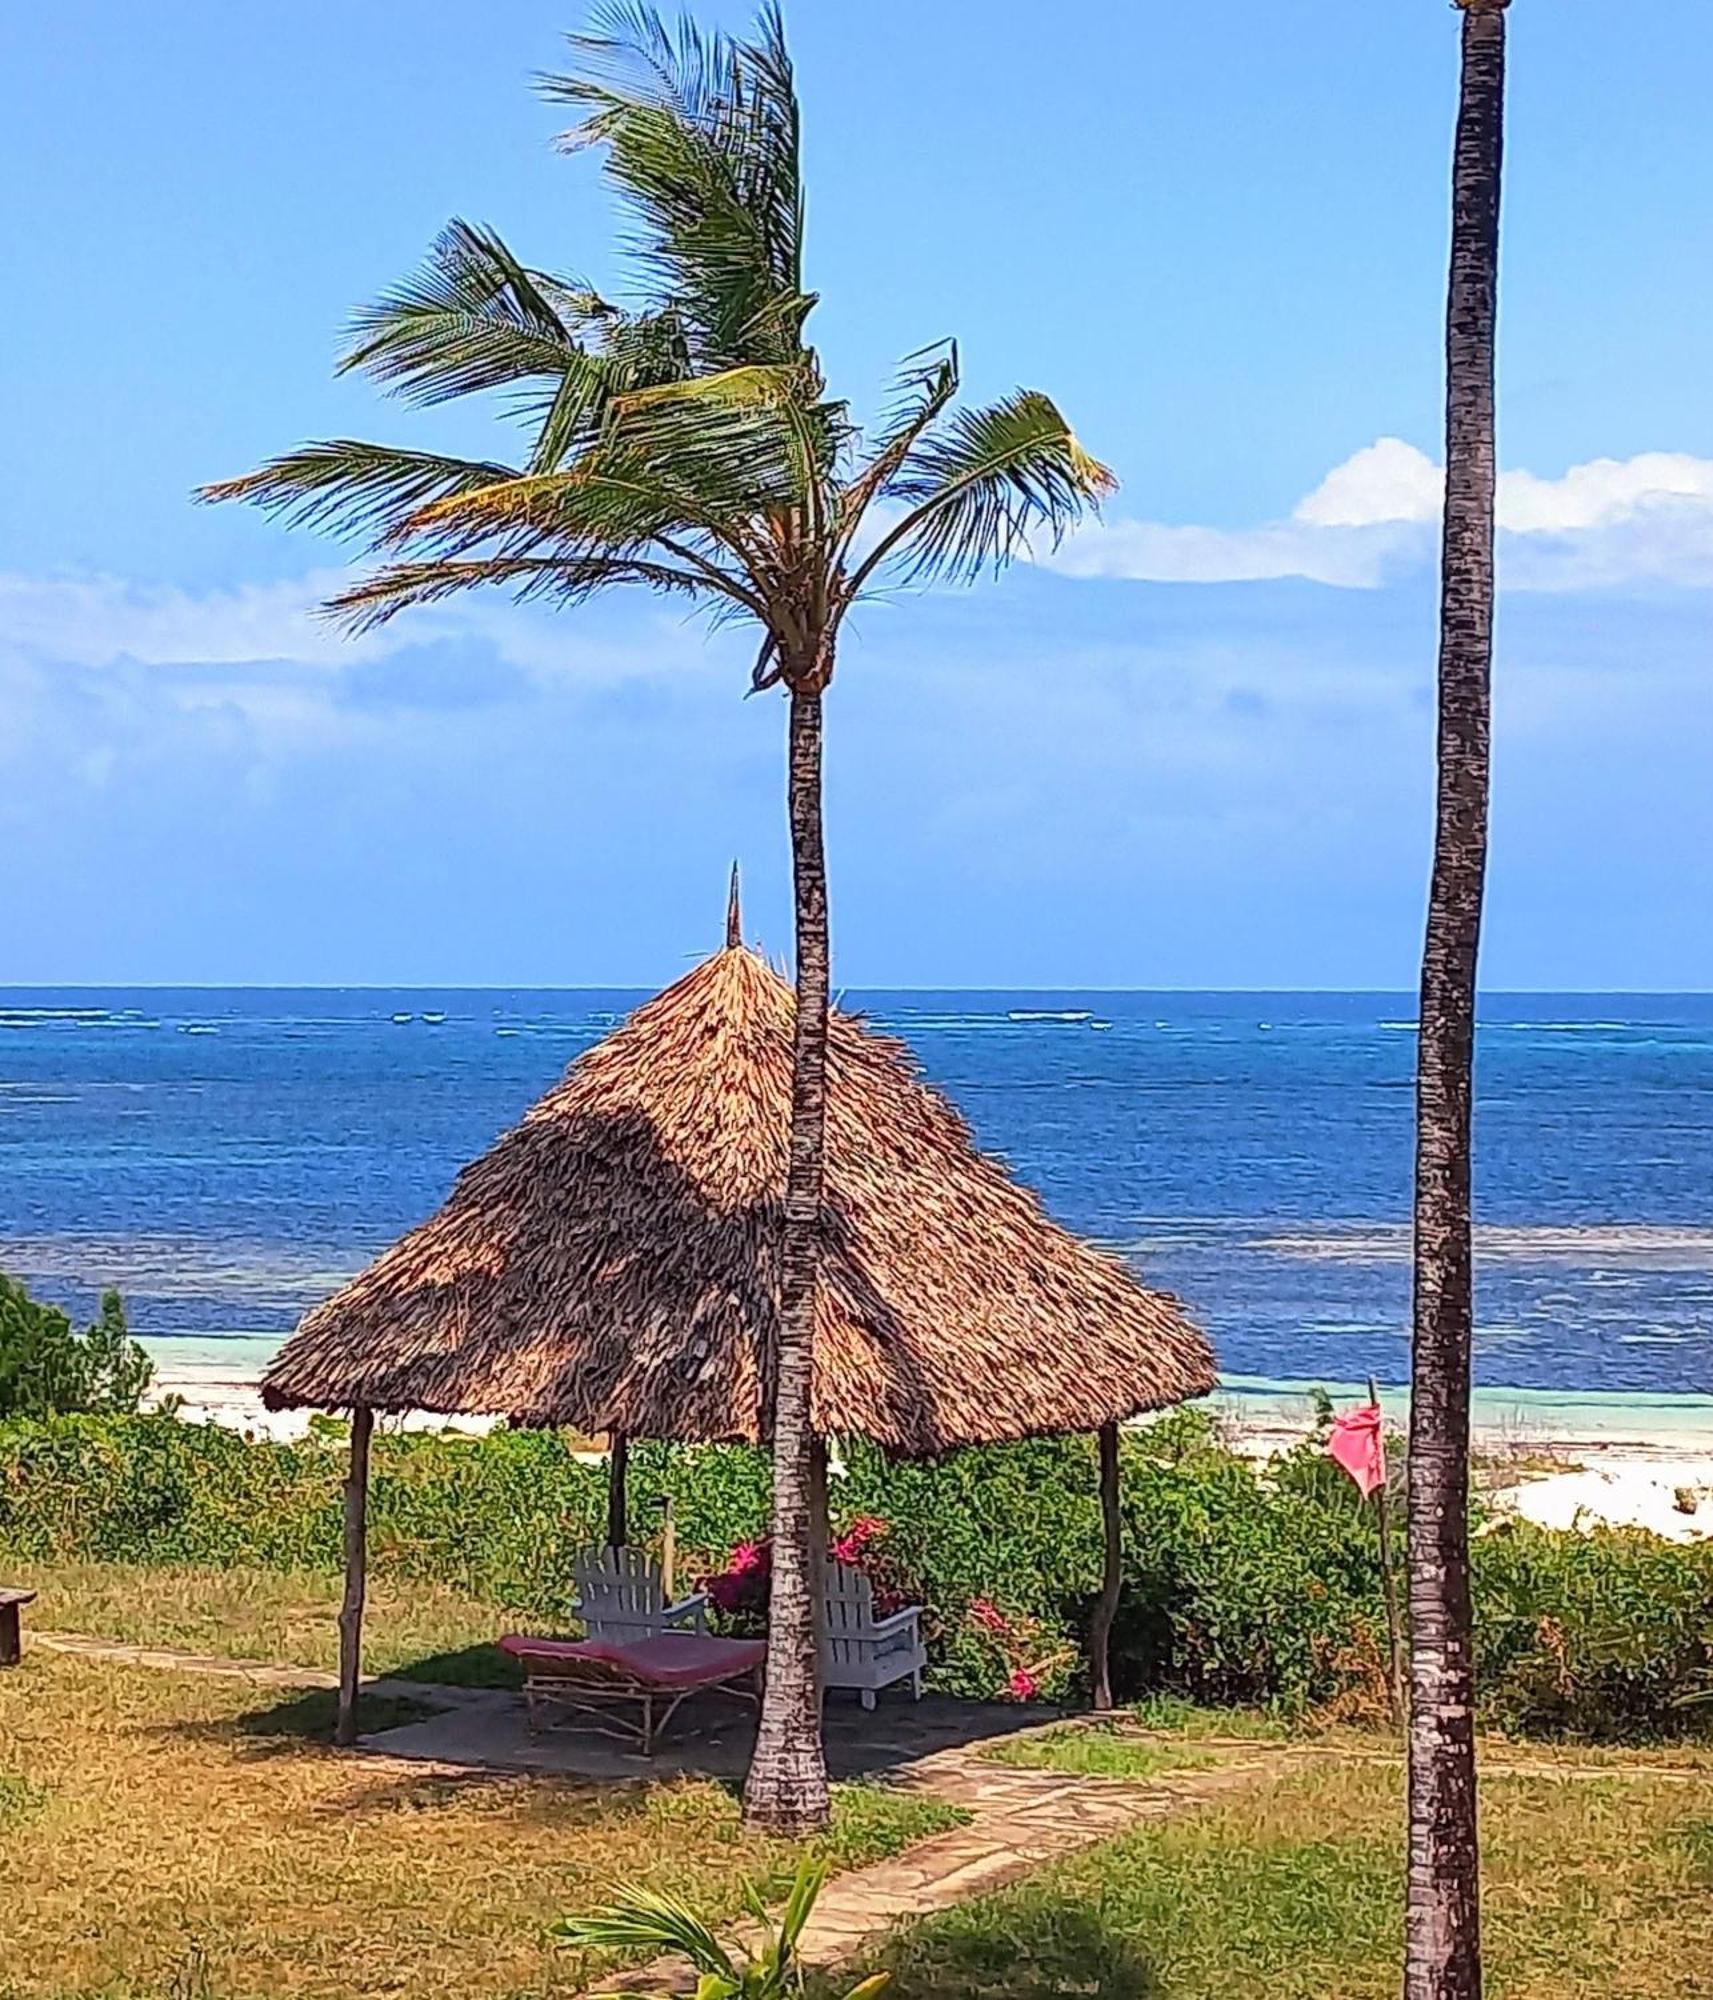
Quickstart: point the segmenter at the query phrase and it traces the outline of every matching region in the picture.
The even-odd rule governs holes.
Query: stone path
[[[958,1804],[971,1815],[968,1824],[917,1843],[901,1856],[835,1877],[824,1887],[798,1950],[806,1966],[830,1967],[876,1949],[895,1925],[1000,1889],[1049,1861],[1246,1786],[1264,1773],[1272,1760],[1266,1747],[1249,1746],[1242,1761],[1139,1780],[1018,1769],[990,1762],[968,1747],[927,1756],[898,1774],[896,1783]],[[661,1959],[634,1971],[602,1978],[592,1991],[691,1994],[696,1977],[681,1960]],[[727,1941],[747,1951],[762,1942],[759,1926],[745,1923],[727,1933]]]

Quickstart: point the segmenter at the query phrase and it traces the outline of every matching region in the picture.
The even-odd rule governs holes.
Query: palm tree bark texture
[[[773,1422],[773,1558],[766,1679],[756,1749],[745,1791],[745,1817],[773,1828],[808,1831],[826,1824],[829,1802],[819,1718],[818,1631],[819,1551],[813,1513],[811,1398],[815,1301],[821,1242],[830,964],[828,901],[822,813],[822,683],[813,673],[789,683],[788,807],[794,882],[797,1002]]]
[[[1481,1990],[1472,1613],[1467,1518],[1473,1291],[1472,1236],[1472,1110],[1477,966],[1488,844],[1495,464],[1494,366],[1506,0],[1463,0],[1461,86],[1454,155],[1452,239],[1447,317],[1446,458],[1439,665],[1436,828],[1419,1006],[1412,1386],[1409,1457],[1411,1674],[1405,2000],[1474,2000]]]

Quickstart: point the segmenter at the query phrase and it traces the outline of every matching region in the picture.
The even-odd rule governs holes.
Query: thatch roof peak
[[[577,1060],[559,1084],[458,1179],[445,1206],[305,1319],[265,1375],[270,1404],[484,1413],[658,1438],[755,1440],[766,1435],[789,1122],[793,989],[741,942],[713,954]],[[1214,1380],[1210,1348],[1170,1297],[1145,1289],[1121,1263],[1062,1231],[997,1162],[979,1153],[957,1110],[922,1081],[909,1050],[836,1012],[830,1029],[825,1247],[818,1309],[814,1420],[822,1432],[861,1434],[908,1453],[1085,1428],[1208,1391]]]

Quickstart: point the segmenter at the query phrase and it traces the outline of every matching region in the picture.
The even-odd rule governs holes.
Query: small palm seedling
[[[804,1860],[777,1920],[771,1918],[753,1885],[746,1885],[745,1899],[764,1932],[762,1948],[737,1960],[702,1919],[680,1900],[666,1893],[636,1886],[622,1890],[607,1907],[588,1916],[563,1918],[550,1933],[565,1947],[584,1950],[647,1951],[658,1956],[676,1954],[687,1960],[697,1975],[694,2000],[786,2000],[805,1991],[798,1946],[829,1872],[825,1861]],[[886,1985],[891,1975],[883,1972],[865,1978],[845,1994],[844,2000],[868,2000]]]

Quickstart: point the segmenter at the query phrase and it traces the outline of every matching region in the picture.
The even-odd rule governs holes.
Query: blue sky
[[[789,16],[807,114],[814,328],[835,383],[871,408],[896,356],[955,333],[972,395],[1045,387],[1124,482],[1101,527],[996,584],[875,606],[846,650],[830,713],[829,802],[837,974],[847,984],[1402,986],[1413,984],[1428,847],[1441,312],[1457,21],[1438,0],[1024,7],[1005,0],[800,0]],[[622,282],[595,162],[552,153],[556,116],[527,87],[580,17],[575,5],[333,4],[237,9],[189,0],[64,0],[0,17],[0,232],[15,251],[0,384],[0,981],[655,983],[716,941],[725,862],[744,857],[752,933],[787,943],[779,703],[739,700],[748,648],[640,597],[556,619],[473,602],[348,646],[305,616],[345,552],[237,510],[193,508],[189,489],[311,435],[485,438],[472,417],[422,418],[330,373],[345,313],[411,267],[450,214],[497,224],[526,259]],[[1494,867],[1484,972],[1495,987],[1713,987],[1713,411],[1706,330],[1713,321],[1713,15],[1701,0],[1651,0],[1645,16],[1595,0],[1516,0],[1502,308],[1502,552]]]

